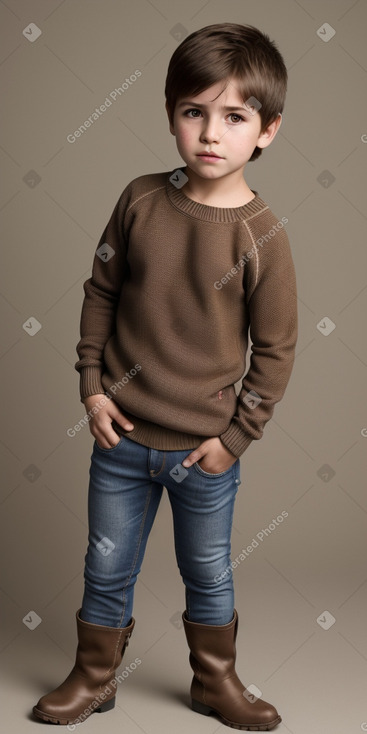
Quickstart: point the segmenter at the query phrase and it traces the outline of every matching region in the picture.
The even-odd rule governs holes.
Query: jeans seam
[[[144,512],[141,524],[140,532],[137,545],[136,552],[132,564],[129,576],[122,590],[122,611],[120,619],[120,624],[125,613],[126,605],[126,589],[131,579],[133,573],[135,569],[141,545],[144,528],[148,510],[150,504],[152,491],[152,487],[150,487],[145,505]]]
[[[162,462],[161,466],[157,472],[155,473],[153,469],[153,474],[151,474],[151,477],[155,479],[156,478],[164,471],[166,463],[166,451],[164,451],[163,461]]]

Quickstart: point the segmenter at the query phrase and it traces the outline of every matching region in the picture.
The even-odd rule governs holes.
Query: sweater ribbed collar
[[[185,195],[181,189],[177,187],[169,180],[175,171],[180,170],[185,173],[185,167],[180,167],[172,170],[167,176],[167,180],[166,189],[168,197],[174,207],[197,219],[214,222],[233,222],[247,219],[259,212],[268,208],[265,202],[262,200],[257,191],[250,189],[256,195],[251,201],[242,206],[234,208],[224,208],[207,205],[195,201]]]

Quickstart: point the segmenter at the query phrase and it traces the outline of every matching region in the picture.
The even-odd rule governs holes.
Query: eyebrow
[[[176,106],[180,107],[185,105],[189,105],[196,108],[205,108],[208,106],[204,104],[195,103],[190,101],[186,101],[182,101]],[[234,111],[238,110],[242,111],[242,112],[247,110],[248,109],[244,106],[245,107],[221,107],[221,110],[230,111]]]

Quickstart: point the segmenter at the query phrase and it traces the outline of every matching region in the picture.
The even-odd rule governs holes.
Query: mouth
[[[197,157],[206,158],[222,159],[221,158],[221,157],[213,153],[202,152],[202,153],[197,154]]]

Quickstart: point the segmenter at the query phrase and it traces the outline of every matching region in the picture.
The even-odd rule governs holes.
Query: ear
[[[282,121],[282,114],[279,112],[277,118],[271,123],[269,125],[264,132],[262,132],[259,136],[256,146],[260,148],[264,148],[268,147],[274,138],[277,133]]]
[[[165,107],[168,116],[169,122],[169,129],[171,133],[171,134],[175,136],[174,127],[172,122],[171,122],[169,113],[167,101],[166,100]]]

